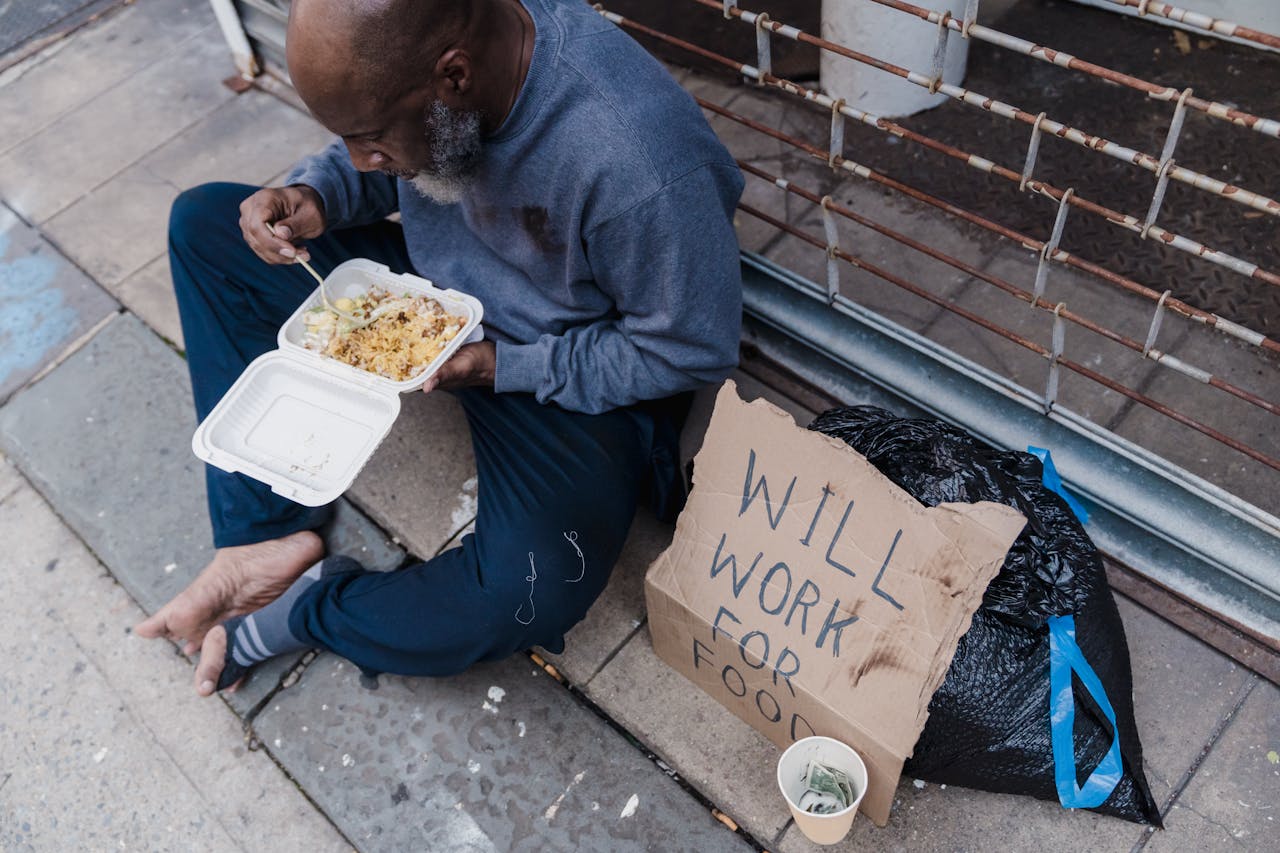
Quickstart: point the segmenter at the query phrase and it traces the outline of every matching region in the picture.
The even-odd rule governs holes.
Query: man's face
[[[482,153],[480,112],[454,108],[435,96],[431,88],[414,90],[364,117],[358,108],[345,117],[322,122],[342,135],[354,166],[361,171],[379,171],[409,181],[423,195],[445,204],[459,201],[473,179]]]

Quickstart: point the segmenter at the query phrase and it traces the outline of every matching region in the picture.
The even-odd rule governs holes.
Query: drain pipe
[[[236,68],[244,79],[251,80],[260,74],[261,70],[246,35],[239,17],[231,0],[209,0],[223,35],[231,51]]]
[[[821,37],[895,64],[914,69],[930,69],[936,82],[961,85],[965,74],[969,41],[961,34],[917,20],[910,20],[894,9],[859,0],[822,0]],[[893,75],[824,50],[820,58],[821,87],[834,98],[843,98],[849,106],[883,117],[907,116],[936,106],[947,100],[947,96],[922,88]],[[978,0],[914,0],[918,5],[939,11],[951,11],[953,18],[972,23],[977,14]]]

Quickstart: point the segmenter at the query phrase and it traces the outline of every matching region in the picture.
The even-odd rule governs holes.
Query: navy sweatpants
[[[536,645],[560,652],[564,634],[577,623],[605,587],[640,499],[651,495],[663,516],[672,514],[683,494],[678,468],[678,434],[688,401],[676,398],[590,416],[538,403],[531,395],[465,389],[457,393],[470,427],[478,474],[478,510],[474,534],[464,537],[460,546],[423,563],[390,573],[356,572],[321,580],[301,595],[289,615],[289,629],[300,639],[343,656],[367,671],[415,675],[444,675]],[[238,228],[238,205],[257,188],[233,184],[208,184],[182,193],[171,210],[170,255],[198,416],[203,420],[252,359],[274,348],[279,327],[316,286],[301,267],[264,264],[245,244]],[[324,525],[331,510],[303,507],[279,496],[255,480],[207,468],[209,509],[217,548],[253,543]],[[324,273],[351,257],[370,257],[398,272],[412,272],[400,227],[392,222],[331,231],[308,244],[313,266]]]

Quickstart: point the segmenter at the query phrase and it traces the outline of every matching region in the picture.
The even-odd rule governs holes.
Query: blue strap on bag
[[[1056,785],[1060,802],[1064,808],[1093,808],[1102,804],[1120,781],[1123,771],[1116,714],[1097,675],[1085,659],[1076,641],[1073,615],[1051,617],[1048,621],[1050,644],[1050,721]],[[1082,786],[1078,785],[1074,749],[1075,700],[1072,688],[1073,671],[1111,724],[1113,735],[1110,749]]]
[[[1082,503],[1076,498],[1068,493],[1054,464],[1051,454],[1048,449],[1028,445],[1027,452],[1038,457],[1042,462],[1042,485],[1046,488],[1062,497],[1081,524],[1087,523],[1089,518],[1088,512]]]

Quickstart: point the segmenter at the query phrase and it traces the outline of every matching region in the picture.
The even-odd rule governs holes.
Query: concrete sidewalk
[[[642,514],[608,590],[547,670],[523,656],[448,680],[386,678],[369,691],[349,665],[330,655],[294,656],[265,667],[230,701],[197,700],[190,691],[191,665],[165,644],[140,642],[125,629],[181,589],[210,555],[201,471],[188,446],[194,419],[165,255],[168,204],[184,188],[212,179],[267,183],[328,138],[310,119],[259,90],[236,96],[218,82],[233,70],[208,6],[199,0],[140,0],[0,75],[0,297],[15,322],[0,329],[0,539],[9,549],[0,591],[14,606],[0,633],[0,650],[9,662],[0,680],[0,847],[17,850],[114,849],[609,850],[808,850],[773,785],[777,749],[654,657],[645,624],[642,575],[672,531]],[[902,781],[890,827],[881,831],[862,820],[843,849],[948,850],[999,847],[1012,850],[1269,849],[1280,782],[1280,691],[1144,610],[1121,600],[1135,671],[1135,698],[1151,783],[1169,824],[1165,833],[1030,800]],[[465,422],[449,396],[411,394],[392,434],[359,478],[326,536],[330,548],[385,571],[452,546],[475,518],[476,480]],[[741,375],[743,394],[769,396],[803,420],[814,413]],[[873,306],[900,321],[915,318],[913,307],[876,295]],[[933,220],[917,220],[941,241],[968,242]],[[763,235],[742,224],[743,246],[763,248]],[[970,283],[933,277],[937,287],[959,294]],[[976,243],[982,264],[1008,263]],[[712,815],[713,807],[742,829],[735,833]],[[686,86],[706,90],[719,84],[686,77]]]

